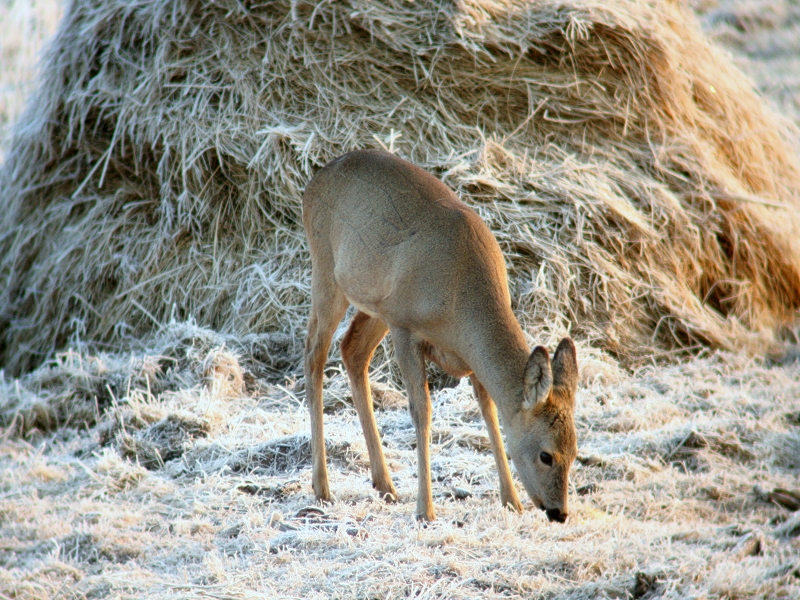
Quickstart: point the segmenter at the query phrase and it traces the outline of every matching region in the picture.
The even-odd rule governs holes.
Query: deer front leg
[[[484,419],[488,430],[490,442],[499,476],[501,501],[503,505],[517,512],[522,512],[523,508],[513,481],[499,426],[496,408],[493,400],[475,375],[471,375],[470,380],[472,384]]]
[[[348,375],[354,402],[368,449],[373,487],[381,493],[381,497],[388,502],[396,501],[398,496],[386,466],[379,433],[374,414],[368,376],[368,367],[375,349],[388,330],[386,323],[377,317],[371,317],[363,312],[358,312],[353,319],[341,345],[342,356]]]
[[[392,328],[392,334],[396,351],[396,355],[406,387],[411,415],[415,426],[416,434],[418,466],[418,490],[416,516],[418,520],[431,521],[435,520],[435,514],[432,496],[430,458],[431,402],[427,384],[422,343],[414,338],[409,330]]]

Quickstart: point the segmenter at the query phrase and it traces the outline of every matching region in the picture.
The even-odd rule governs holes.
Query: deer
[[[531,350],[513,312],[502,250],[486,223],[445,184],[425,170],[390,153],[370,148],[348,153],[320,168],[304,190],[301,213],[311,256],[311,304],[304,358],[306,402],[310,413],[313,491],[318,502],[331,502],[323,424],[323,389],[324,369],[332,339],[350,304],[357,310],[341,342],[341,354],[368,452],[372,484],[386,502],[399,500],[387,466],[374,413],[368,371],[373,354],[387,332],[391,334],[415,429],[418,469],[417,520],[435,520],[431,483],[430,444],[432,409],[424,361],[431,360],[454,378],[469,377],[486,426],[498,475],[501,504],[517,512],[524,511],[512,477],[500,427],[501,421],[511,459],[533,505],[546,513],[548,520],[564,523],[568,516],[568,474],[578,451],[574,418],[578,368],[575,345],[569,337],[562,338],[552,358],[543,345]]]

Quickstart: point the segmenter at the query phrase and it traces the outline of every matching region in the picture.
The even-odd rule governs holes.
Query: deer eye
[[[541,452],[539,457],[542,463],[543,463],[547,466],[552,466],[553,462],[553,458],[549,453],[545,452]]]

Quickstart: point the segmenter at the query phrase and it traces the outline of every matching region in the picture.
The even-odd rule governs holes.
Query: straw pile
[[[726,57],[706,42],[692,16],[676,2],[577,1],[497,2],[489,0],[294,2],[75,0],[69,9],[41,68],[41,83],[17,129],[0,178],[0,362],[11,372],[27,371],[54,349],[87,342],[113,348],[144,335],[172,319],[193,316],[204,325],[229,334],[273,332],[264,345],[274,360],[295,363],[302,347],[309,296],[309,263],[300,222],[300,193],[312,173],[331,158],[355,148],[383,145],[437,173],[487,220],[507,254],[515,307],[528,331],[541,340],[569,331],[632,363],[652,355],[706,346],[764,351],[796,330],[800,293],[800,166],[785,130]]]

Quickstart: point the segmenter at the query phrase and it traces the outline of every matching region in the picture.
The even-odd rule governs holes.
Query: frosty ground
[[[541,512],[531,509],[520,515],[501,509],[488,439],[467,380],[435,392],[432,460],[438,521],[423,527],[413,517],[416,477],[413,427],[401,393],[381,383],[381,363],[375,373],[377,414],[390,467],[401,498],[397,504],[384,504],[370,487],[366,451],[341,369],[329,365],[326,419],[334,504],[315,505],[310,480],[307,413],[297,381],[271,382],[232,340],[190,324],[171,324],[140,354],[93,356],[70,353],[21,380],[4,381],[3,396],[17,399],[17,427],[28,427],[28,441],[7,430],[0,448],[0,562],[0,589],[6,597],[281,597],[794,597],[800,589],[800,523],[796,496],[800,458],[800,370],[796,362],[769,365],[737,355],[715,354],[674,366],[645,367],[629,375],[600,354],[580,347],[582,381],[576,410],[580,453],[572,475],[570,519],[566,525],[548,523]],[[34,427],[56,426],[62,414],[78,415],[46,435],[36,435]]]

